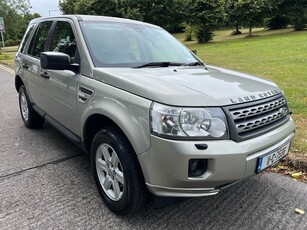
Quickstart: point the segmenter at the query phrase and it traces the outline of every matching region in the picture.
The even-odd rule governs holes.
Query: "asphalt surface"
[[[1,159],[0,172],[0,229],[134,229],[256,229],[307,229],[307,214],[303,215],[296,214],[294,210],[298,208],[307,211],[307,185],[301,182],[278,174],[264,173],[252,177],[226,190],[215,196],[191,199],[159,210],[154,210],[150,202],[139,213],[125,217],[116,216],[106,208],[97,191],[92,177],[88,157],[57,131],[47,124],[41,130],[29,130],[23,125],[18,106],[18,95],[14,88],[14,78],[12,74],[0,69],[0,155]]]

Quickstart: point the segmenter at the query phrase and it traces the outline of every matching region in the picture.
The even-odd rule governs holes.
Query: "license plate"
[[[274,150],[258,158],[257,173],[261,172],[262,171],[272,165],[276,163],[288,154],[291,142],[290,141],[288,142]]]

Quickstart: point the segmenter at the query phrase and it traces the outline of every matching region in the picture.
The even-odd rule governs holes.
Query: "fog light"
[[[190,160],[189,161],[188,176],[191,177],[197,177],[203,174],[204,174],[207,169],[208,164],[208,160],[204,159],[192,159]]]

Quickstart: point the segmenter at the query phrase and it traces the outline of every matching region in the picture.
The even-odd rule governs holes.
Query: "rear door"
[[[26,86],[32,102],[36,104],[38,107],[43,108],[46,103],[46,98],[44,89],[45,80],[40,75],[40,57],[41,53],[45,51],[48,38],[48,36],[50,33],[53,22],[53,20],[47,20],[49,21],[44,21],[38,24],[38,25],[27,50],[22,54],[21,65],[23,73],[25,80]]]

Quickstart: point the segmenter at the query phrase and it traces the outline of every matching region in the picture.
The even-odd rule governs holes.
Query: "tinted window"
[[[72,30],[70,23],[63,21],[58,21],[56,25],[55,31],[52,39],[51,44],[49,51],[60,52],[67,54],[71,57],[73,63],[76,53],[76,51],[77,47],[75,37]]]
[[[41,22],[40,24],[33,39],[32,39],[28,52],[31,55],[35,57],[40,57],[41,53],[44,52],[45,45],[48,35],[50,29],[52,24],[52,21]]]
[[[23,53],[24,51],[25,46],[28,40],[31,33],[32,32],[35,25],[36,24],[30,24],[28,28],[20,45],[19,50],[20,53]]]

